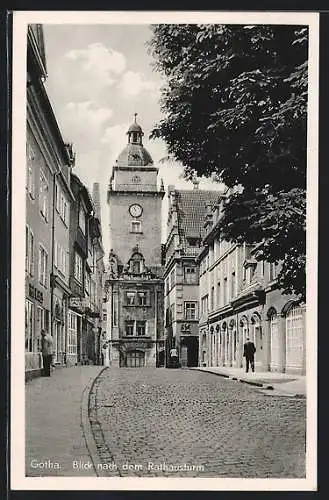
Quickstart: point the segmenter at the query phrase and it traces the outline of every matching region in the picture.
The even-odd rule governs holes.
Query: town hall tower
[[[151,366],[159,366],[163,364],[164,351],[163,326],[163,255],[161,241],[161,208],[164,191],[163,182],[158,189],[158,169],[143,144],[143,130],[136,120],[136,116],[127,133],[128,142],[118,157],[113,168],[108,188],[107,199],[109,210],[109,241],[110,245],[109,266],[106,283],[107,315],[107,335],[110,347],[110,362],[112,366],[130,367]]]

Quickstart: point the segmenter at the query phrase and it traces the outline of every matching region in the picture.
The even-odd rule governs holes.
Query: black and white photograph
[[[318,21],[318,13],[224,12],[20,12],[13,13],[13,86],[11,396],[11,484],[14,489],[137,489],[290,490],[316,490],[317,333]]]

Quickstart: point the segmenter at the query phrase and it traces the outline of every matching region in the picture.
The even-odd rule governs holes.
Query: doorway
[[[126,362],[126,366],[129,368],[137,368],[144,367],[145,365],[145,353],[142,351],[129,351],[128,353],[127,351]]]

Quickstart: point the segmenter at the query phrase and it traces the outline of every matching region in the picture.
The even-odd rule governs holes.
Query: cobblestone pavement
[[[108,475],[132,476],[201,477],[290,478],[305,477],[306,401],[294,398],[268,397],[253,387],[210,374],[196,371],[143,368],[139,369],[118,369],[110,368],[101,374],[94,387],[94,407],[91,413],[91,420],[101,429],[95,437],[99,452],[99,467],[106,468]],[[186,470],[186,464],[195,470]]]

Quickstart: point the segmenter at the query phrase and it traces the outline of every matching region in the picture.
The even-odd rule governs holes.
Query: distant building
[[[167,231],[168,235],[165,250],[165,321],[166,343],[166,365],[169,366],[169,352],[171,348],[177,347],[179,356],[179,362],[181,366],[198,366],[199,350],[199,333],[198,329],[199,315],[199,270],[196,260],[200,250],[205,233],[204,226],[207,205],[215,203],[219,195],[217,191],[200,190],[196,181],[193,190],[177,190],[172,186],[168,186],[169,208],[168,212]]]
[[[256,261],[255,256],[258,246],[236,245],[225,241],[221,235],[221,216],[226,195],[222,195],[218,203],[209,208],[205,223],[206,234],[203,240],[203,248],[198,258],[200,269],[200,285],[199,289],[200,319],[199,323],[200,341],[200,366],[243,366],[243,345],[248,337],[256,344],[256,370],[305,374],[305,304],[298,303],[295,297],[282,294],[278,287],[276,279],[279,268],[276,264]]]
[[[164,193],[163,186],[158,189],[158,170],[148,152],[143,145],[143,131],[135,120],[128,130],[128,143],[119,156],[113,169],[108,190],[110,253],[105,287],[107,304],[107,320],[106,339],[109,344],[109,361],[111,365],[123,367],[158,366],[164,356],[163,313],[163,279],[161,233],[161,206]]]

